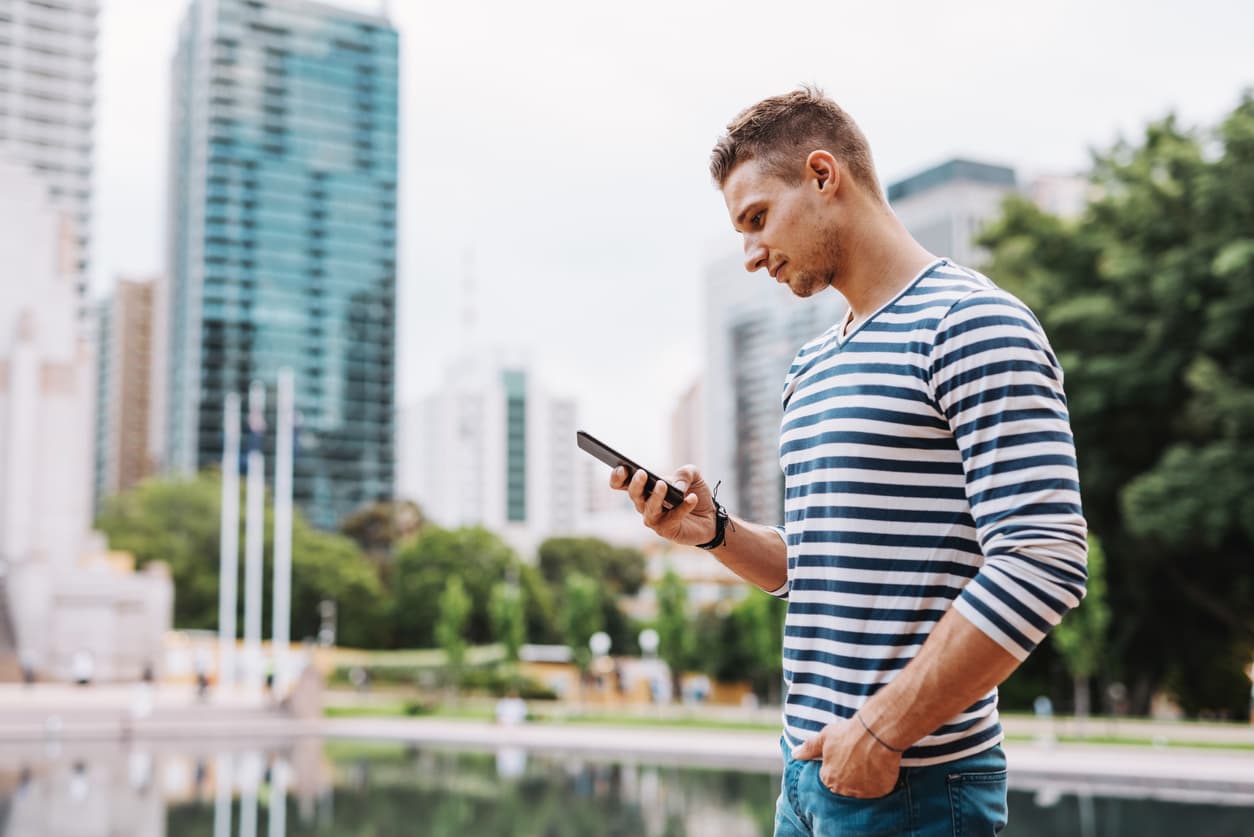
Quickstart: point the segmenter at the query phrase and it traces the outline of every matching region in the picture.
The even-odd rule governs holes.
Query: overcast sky
[[[465,277],[471,265],[478,335],[530,357],[532,370],[551,391],[577,399],[582,426],[662,470],[667,467],[667,418],[679,394],[701,369],[701,274],[705,264],[740,247],[705,169],[710,148],[729,119],[747,104],[806,82],[819,84],[856,118],[869,138],[885,184],[957,154],[1012,165],[1024,176],[1084,169],[1091,149],[1138,136],[1146,122],[1174,111],[1190,124],[1210,124],[1236,105],[1243,88],[1254,84],[1254,4],[1240,0],[1124,3],[1074,0],[1029,4],[984,0],[957,3],[640,0],[618,4],[586,2],[473,2],[393,0],[391,14],[402,36],[398,400],[403,406],[436,387],[455,353],[464,348]],[[93,286],[102,295],[117,276],[151,275],[164,267],[169,67],[183,0],[102,0]],[[343,6],[380,8],[363,0],[340,0]]]

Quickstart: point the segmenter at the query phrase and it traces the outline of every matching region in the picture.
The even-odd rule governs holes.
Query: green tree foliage
[[[690,666],[693,661],[695,630],[688,613],[688,593],[686,585],[673,569],[669,569],[656,586],[657,608],[656,630],[659,638],[658,655],[671,669],[673,681],[673,695],[681,695],[680,677],[684,669]]]
[[[571,649],[573,660],[582,673],[587,673],[591,659],[589,640],[592,635],[603,628],[602,594],[596,581],[580,573],[574,573],[565,579],[561,616],[562,633],[565,642]]]
[[[108,536],[111,547],[133,553],[139,567],[151,561],[164,561],[170,566],[175,592],[174,626],[187,629],[217,629],[220,552],[220,480],[214,472],[208,472],[188,481],[151,480],[107,501],[96,525]],[[296,511],[293,518],[292,568],[292,638],[315,637],[319,626],[318,603],[326,598],[337,602],[340,641],[344,645],[369,644],[383,627],[378,614],[384,592],[377,576],[356,546],[346,538],[317,531]],[[265,518],[263,631],[268,636],[271,626],[273,508],[268,505]],[[242,626],[244,514],[241,503],[240,601],[236,624]]]
[[[450,578],[459,576],[471,603],[466,628],[466,639],[473,644],[485,644],[494,641],[489,605],[492,586],[513,574],[521,582],[529,632],[535,625],[535,641],[548,641],[553,634],[555,621],[551,597],[534,569],[521,563],[511,548],[496,535],[478,526],[453,530],[429,526],[399,549],[394,559],[393,596],[393,622],[395,641],[399,647],[434,647],[437,643],[435,629],[438,599]]]
[[[629,653],[637,650],[637,630],[618,604],[622,597],[635,595],[643,585],[646,572],[646,559],[638,549],[613,546],[599,539],[562,537],[546,539],[537,549],[537,565],[549,588],[560,593],[564,588],[565,580],[576,573],[597,580],[602,618],[602,627],[610,636],[616,653]]]
[[[1104,659],[1107,633],[1111,617],[1106,588],[1104,551],[1096,535],[1089,535],[1087,594],[1080,606],[1070,613],[1052,632],[1053,646],[1063,659],[1075,683],[1075,712],[1082,717],[1087,716],[1089,709],[1089,681],[1098,671]]]
[[[1086,515],[1107,549],[1114,674],[1133,684],[1134,708],[1143,710],[1153,689],[1168,684],[1187,709],[1243,714],[1249,689],[1237,663],[1254,655],[1254,328],[1254,159],[1254,94],[1248,94],[1215,131],[1186,130],[1172,116],[1149,126],[1141,144],[1122,143],[1096,159],[1092,176],[1095,194],[1082,218],[1072,223],[1046,214],[1024,201],[1012,201],[982,240],[992,254],[990,275],[1030,304],[1041,319],[1067,373],[1067,389],[1078,453]]]
[[[781,700],[782,676],[782,636],[786,605],[784,601],[751,589],[747,595],[732,607],[725,604],[703,609],[695,618],[693,645],[701,651],[692,657],[690,665],[717,679],[727,681],[748,681],[759,698],[773,704]]]
[[[450,683],[457,683],[464,665],[466,644],[465,633],[467,622],[471,609],[471,603],[461,578],[455,575],[448,578],[439,599],[439,612],[436,627],[437,639],[446,656]]]
[[[526,625],[521,591],[517,585],[504,582],[500,582],[492,587],[490,602],[490,615],[495,639],[504,646],[506,662],[518,663],[520,649],[526,638]]]
[[[537,552],[537,563],[543,577],[551,584],[560,585],[573,574],[580,573],[590,578],[598,579],[615,595],[635,595],[645,581],[646,562],[644,555],[637,549],[613,546],[597,538],[578,538],[564,537],[548,539],[541,543]]]

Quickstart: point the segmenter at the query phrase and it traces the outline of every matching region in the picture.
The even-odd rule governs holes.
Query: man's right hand
[[[680,506],[667,510],[663,506],[668,481],[658,480],[650,494],[645,494],[646,473],[642,470],[636,471],[631,480],[627,482],[625,469],[620,466],[611,471],[610,488],[626,491],[646,526],[667,540],[684,545],[695,545],[707,542],[715,536],[715,508],[711,491],[694,466],[686,465],[677,470],[668,482],[686,495]]]

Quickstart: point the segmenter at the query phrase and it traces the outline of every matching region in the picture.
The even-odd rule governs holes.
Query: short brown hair
[[[765,99],[741,112],[727,127],[727,132],[716,144],[711,155],[710,174],[720,190],[733,169],[740,163],[755,159],[761,160],[766,172],[789,183],[799,182],[806,158],[816,149],[826,149],[847,166],[855,180],[882,200],[882,192],[875,174],[869,143],[852,118],[818,88],[806,85],[795,91]]]

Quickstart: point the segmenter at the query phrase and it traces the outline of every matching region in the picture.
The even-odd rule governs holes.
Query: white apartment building
[[[99,1],[89,0],[0,0],[0,153],[36,172],[57,210],[73,220],[73,245],[67,253],[80,301],[85,297],[91,227],[92,161]]]
[[[575,534],[583,501],[579,499],[581,480],[576,470],[576,409],[573,400],[549,394],[518,356],[504,352],[466,355],[448,370],[444,385],[401,414],[397,496],[415,500],[434,523],[449,527],[481,525],[505,537],[524,559],[530,559],[539,543],[547,537]]]

